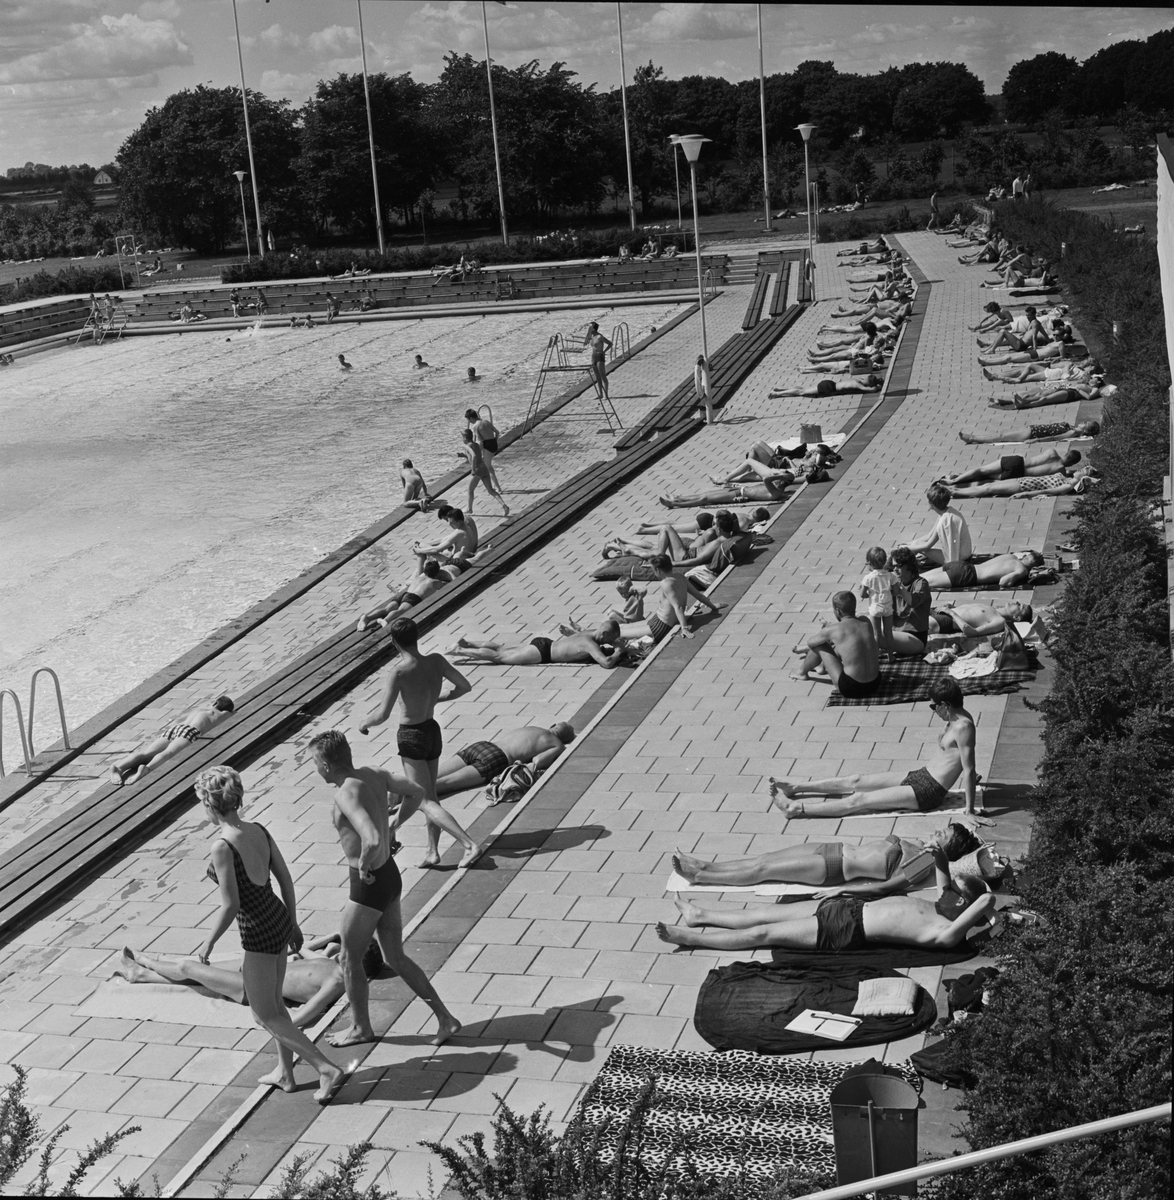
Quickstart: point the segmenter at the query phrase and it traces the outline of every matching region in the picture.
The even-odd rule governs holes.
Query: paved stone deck
[[[876,836],[894,829],[894,818],[783,823],[765,809],[767,775],[817,776],[915,763],[938,735],[924,706],[825,709],[826,690],[790,679],[792,643],[826,613],[831,592],[859,580],[864,549],[920,530],[927,522],[922,493],[927,480],[990,455],[957,440],[959,426],[998,429],[1011,419],[986,408],[968,323],[981,311],[977,280],[933,234],[902,239],[933,284],[919,348],[903,403],[721,618],[695,642],[669,646],[681,663],[656,672],[660,693],[641,706],[639,683],[605,721],[609,751],[571,756],[564,771],[579,778],[578,798],[560,808],[554,800],[526,815],[539,849],[519,857],[506,842],[463,878],[409,944],[468,1029],[437,1053],[423,1045],[428,1012],[393,979],[376,984],[376,1015],[391,1027],[336,1104],[321,1112],[303,1092],[269,1097],[183,1195],[208,1195],[229,1162],[246,1153],[233,1194],[251,1195],[295,1153],[330,1157],[342,1146],[368,1136],[376,1148],[368,1165],[406,1195],[425,1194],[436,1160],[416,1143],[487,1128],[498,1094],[522,1111],[544,1102],[564,1121],[613,1042],[705,1049],[690,1023],[697,985],[714,963],[743,955],[674,951],[657,940],[651,923],[673,916],[663,891],[672,848],[745,855],[804,838]],[[194,951],[211,911],[213,888],[204,877],[208,827],[192,812],[0,951],[0,1060],[30,1067],[30,1092],[48,1128],[69,1122],[65,1150],[133,1122],[144,1127],[86,1181],[88,1192],[155,1171],[165,1184],[272,1061],[261,1032],[78,1018],[73,1010],[107,976],[122,944],[178,954]],[[770,387],[791,381],[831,303],[822,299],[777,346],[727,409],[727,422],[703,431],[541,550],[509,579],[483,593],[428,640],[437,646],[477,628],[507,640],[551,632],[566,614],[591,619],[610,601],[611,586],[587,579],[606,535],[658,515],[657,493],[688,488],[741,458],[746,442],[816,419],[832,431],[857,410],[856,402],[768,401]],[[324,790],[303,752],[308,729],[245,771],[250,817],[265,822],[292,862],[302,926],[310,935],[332,931],[345,893]],[[471,668],[474,692],[440,714],[449,746],[526,722],[568,719],[617,678],[590,668]],[[382,549],[380,558],[308,598],[272,637],[207,670],[143,721],[145,730],[212,690],[239,690],[368,601],[401,551]],[[697,334],[694,319],[616,373],[612,391],[633,413],[646,409],[686,373]],[[1055,502],[965,501],[978,550],[1044,546]],[[396,767],[393,736],[382,729],[366,743],[354,730],[380,689],[374,676],[313,723],[353,732],[360,760]],[[537,440],[502,455],[500,474],[514,486],[543,486],[566,474],[554,421],[545,452]],[[988,776],[1001,723],[1017,697],[976,698],[980,772]],[[708,311],[712,346],[739,327],[749,288],[733,288]],[[503,817],[468,792],[450,807],[460,821],[492,829]],[[995,836],[1013,854],[1025,850],[1028,814],[1003,815]],[[821,297],[842,285],[832,246],[817,248]],[[405,870],[406,908],[412,912],[436,876]],[[865,1052],[903,1059],[921,1038]],[[932,817],[899,820],[906,835],[931,828]],[[404,863],[423,842],[423,827],[411,826]],[[930,989],[940,984],[939,969],[910,972]]]

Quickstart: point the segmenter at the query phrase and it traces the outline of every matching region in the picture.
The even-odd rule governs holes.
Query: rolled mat
[[[699,992],[693,1020],[699,1035],[718,1050],[746,1050],[765,1055],[783,1055],[837,1047],[875,1045],[910,1037],[930,1027],[938,1016],[935,1001],[926,989],[918,987],[914,1011],[911,1015],[865,1017],[843,1043],[784,1028],[805,1010],[850,1014],[857,1000],[858,986],[863,979],[896,976],[897,972],[866,967],[855,964],[818,969],[753,962],[738,962],[710,971]]]

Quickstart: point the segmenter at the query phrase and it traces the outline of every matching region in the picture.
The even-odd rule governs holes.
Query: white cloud
[[[47,48],[27,53],[0,67],[0,83],[20,84],[57,80],[138,77],[163,67],[186,64],[192,61],[191,51],[169,20],[145,20],[136,14],[117,16],[104,15],[95,22],[73,27],[71,37]]]
[[[319,80],[327,75],[327,72],[285,72],[273,69],[262,72],[258,89],[267,96],[279,99],[286,98],[299,104],[312,95]]]
[[[665,3],[645,22],[638,27],[638,37],[657,43],[725,40],[755,37],[757,28],[754,5],[700,4],[685,4]]]
[[[260,37],[261,42],[268,48],[274,49],[301,48],[303,43],[300,35],[285,30],[280,23],[275,23],[261,32]]]
[[[305,43],[312,53],[319,56],[342,57],[348,52],[357,51],[359,44],[357,29],[347,26],[333,25],[309,35]]]

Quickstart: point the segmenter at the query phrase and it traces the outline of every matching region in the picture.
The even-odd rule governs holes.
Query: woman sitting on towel
[[[923,839],[906,840],[893,835],[856,844],[836,842],[809,842],[753,857],[716,862],[678,851],[672,856],[675,870],[691,883],[704,886],[750,886],[773,882],[814,885],[813,896],[819,899],[836,895],[880,896],[911,891],[931,886],[936,881],[940,889],[949,883],[949,873],[938,864],[939,850],[948,864],[980,848],[982,843],[968,827],[955,822]]]

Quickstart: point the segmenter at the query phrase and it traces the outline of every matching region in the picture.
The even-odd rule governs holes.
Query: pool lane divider
[[[467,829],[473,838],[489,843],[487,857],[496,849],[493,872],[464,868],[446,876],[430,875],[405,894],[404,945],[430,975],[441,967],[532,856],[538,852],[600,773],[686,668],[718,622],[706,620],[689,641],[670,634],[617,688],[618,672],[610,674],[570,722],[580,731],[576,741],[493,829],[494,809],[485,809]],[[213,1177],[235,1156],[237,1147],[225,1145],[240,1132],[251,1149],[280,1129],[283,1152],[293,1147],[318,1115],[303,1096],[269,1095],[269,1087],[247,1087],[258,1071],[259,1054],[233,1081],[231,1094],[242,1099],[231,1115],[211,1105],[150,1170],[166,1181],[162,1195],[175,1197],[198,1176]],[[913,316],[904,328],[878,397],[867,395],[846,423],[840,473],[859,457],[900,406],[906,395],[930,286],[922,284]],[[768,529],[775,542],[740,565],[726,569],[706,592],[724,602],[726,613],[741,599],[814,512],[834,484],[802,485],[772,517]],[[404,985],[396,983],[394,1000],[375,993],[372,1008],[380,1013],[375,1032],[382,1035],[398,1020],[415,995]],[[309,1033],[316,1041],[344,1011],[347,1002],[342,997]],[[268,1098],[274,1119],[248,1125],[248,1121]],[[259,1187],[265,1176],[253,1179],[246,1160],[242,1181]],[[348,1083],[365,1094],[374,1084]],[[363,1097],[353,1094],[347,1098],[360,1104]],[[359,1047],[363,1059],[372,1047]],[[212,1161],[224,1150],[222,1162]]]
[[[212,740],[198,743],[151,774],[142,785],[103,786],[0,855],[0,938],[5,938],[43,915],[88,879],[195,804],[191,780],[201,769],[221,762],[242,767],[283,740],[392,658],[394,652],[386,632],[357,633],[350,625],[316,645],[239,698],[237,712]],[[412,610],[424,633],[459,609],[466,600],[508,576],[511,569],[702,428],[690,415],[695,406],[691,375],[670,394],[679,418],[669,426],[663,413],[651,435],[609,461],[593,463],[495,531],[492,545],[476,566]],[[712,357],[715,406],[723,405],[769,352],[803,310],[795,308],[784,317],[761,323],[754,331],[733,335]]]
[[[334,573],[419,513],[402,505],[355,536],[284,585],[202,640],[199,644],[70,732],[70,749],[60,741],[39,752],[33,760],[32,775],[11,773],[0,782],[0,811],[81,754],[133,716]],[[692,304],[606,365],[609,375],[698,312],[698,304]],[[594,385],[587,379],[559,394],[530,421],[530,430],[581,397]],[[459,468],[435,481],[429,491],[436,498],[465,480],[468,468]],[[502,449],[511,446],[526,433],[522,421],[500,436]]]

